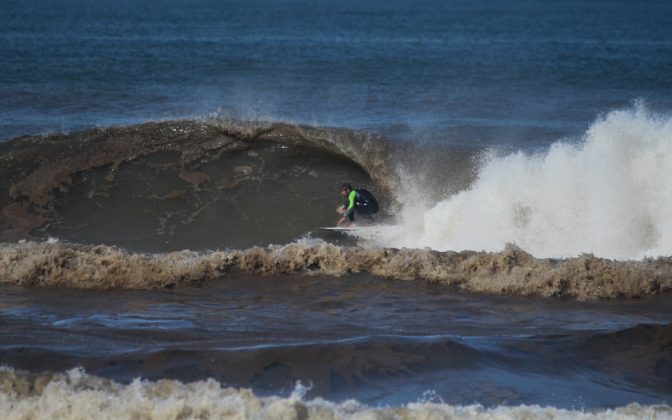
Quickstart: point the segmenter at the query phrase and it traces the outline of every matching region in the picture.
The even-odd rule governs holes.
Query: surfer
[[[378,210],[378,204],[375,198],[368,190],[361,188],[355,189],[354,190],[350,184],[342,184],[340,191],[341,195],[346,199],[346,203],[337,210],[342,216],[337,223],[338,227],[349,220],[351,228],[355,226],[355,210],[359,214],[365,217],[370,221],[374,220],[371,215],[376,213]]]

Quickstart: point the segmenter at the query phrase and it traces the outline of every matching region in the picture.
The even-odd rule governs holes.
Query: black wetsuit
[[[351,223],[355,220],[354,216],[355,210],[370,220],[372,220],[371,215],[376,213],[378,210],[378,203],[373,195],[367,189],[355,189],[348,194],[348,199],[345,204],[346,212],[345,214]]]

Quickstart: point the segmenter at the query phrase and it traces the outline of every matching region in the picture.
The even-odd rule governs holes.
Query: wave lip
[[[527,418],[581,418],[585,419],[618,418],[628,419],[649,418],[672,418],[672,407],[664,404],[644,406],[634,403],[623,407],[586,411],[534,406],[499,406],[488,408],[479,405],[459,406],[423,401],[402,406],[373,408],[351,400],[341,403],[334,403],[321,399],[305,400],[306,387],[299,384],[289,397],[257,397],[250,390],[227,388],[213,379],[190,383],[168,380],[152,382],[138,379],[127,385],[89,375],[79,369],[55,374],[31,374],[4,367],[0,369],[0,411],[12,418],[34,417],[81,418],[109,417],[114,418],[146,417],[159,418],[276,418],[299,419],[322,418],[340,419],[363,418]]]
[[[615,261],[588,255],[565,259],[539,259],[510,244],[502,252],[443,252],[421,249],[343,247],[318,240],[302,240],[288,245],[196,253],[191,251],[156,254],[131,253],[115,247],[67,244],[56,241],[0,244],[0,282],[5,284],[67,287],[87,289],[152,289],[217,279],[234,269],[256,274],[316,274],[336,276],[364,272],[377,276],[401,280],[419,280],[456,286],[469,291],[526,295],[570,297],[587,300],[626,297],[630,298],[661,293],[672,289],[672,256],[638,261]]]

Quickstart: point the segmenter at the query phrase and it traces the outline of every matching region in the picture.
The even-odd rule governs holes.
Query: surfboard
[[[319,227],[318,229],[324,230],[337,231],[360,231],[371,230],[375,230],[379,229],[379,227],[373,226],[357,226],[355,227]]]
[[[317,228],[323,230],[340,231],[344,231],[357,230],[362,228],[360,227],[319,227]]]
[[[393,234],[399,227],[395,225],[368,225],[366,226],[346,227],[330,226],[317,228],[317,229],[326,233],[331,231],[331,234],[351,236],[362,239],[378,239],[384,236]]]
[[[366,226],[344,227],[335,226],[323,227],[318,227],[318,229],[323,230],[342,232],[378,232],[397,227],[394,225],[364,225]]]

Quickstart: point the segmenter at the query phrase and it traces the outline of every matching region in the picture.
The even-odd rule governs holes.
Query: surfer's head
[[[342,185],[340,189],[341,195],[347,196],[352,190],[352,186],[349,184],[346,183]]]

